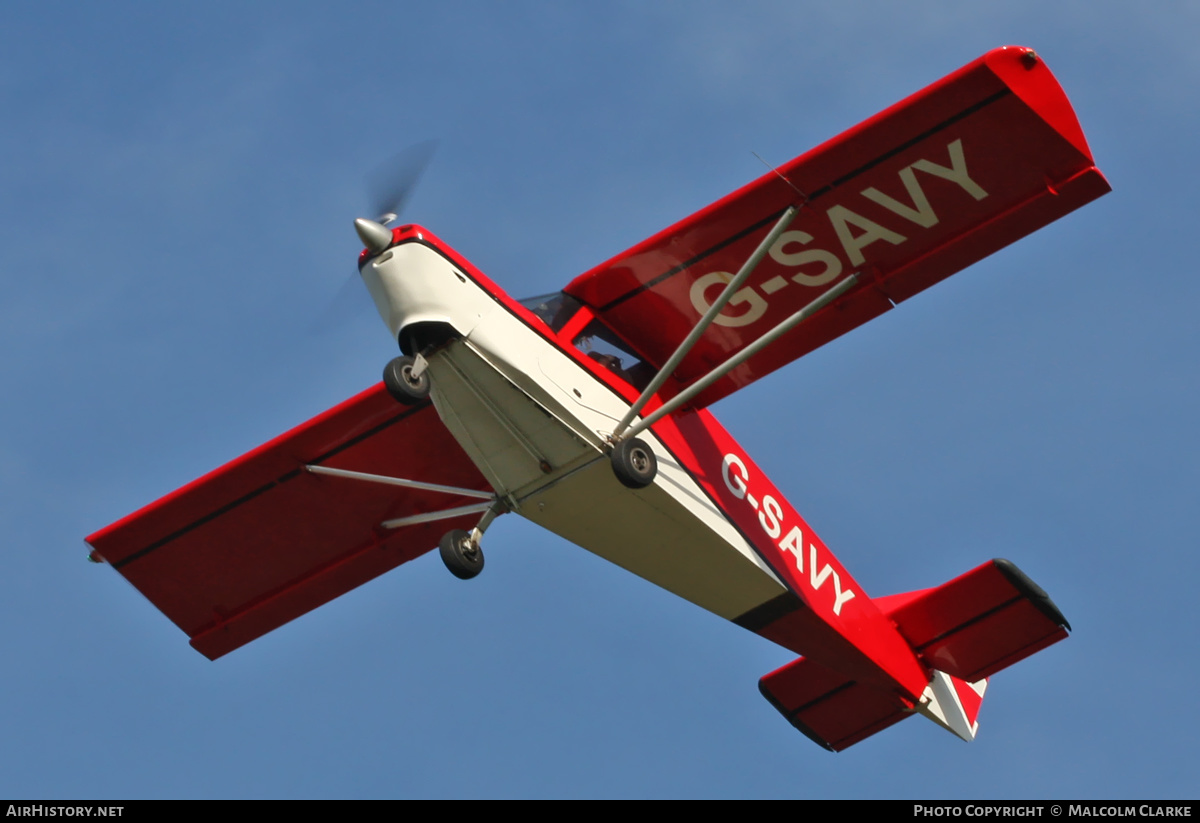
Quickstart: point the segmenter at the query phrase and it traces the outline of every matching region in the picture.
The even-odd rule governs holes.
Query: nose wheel
[[[385,367],[383,373],[383,381],[388,392],[397,401],[406,405],[416,405],[422,403],[429,397],[431,384],[425,359],[418,355],[418,357],[403,356],[392,359]]]

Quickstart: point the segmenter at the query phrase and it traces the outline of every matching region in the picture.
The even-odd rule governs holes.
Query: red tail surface
[[[931,679],[918,705],[910,705],[898,695],[849,679],[803,656],[760,679],[760,691],[797,729],[827,749],[840,751],[918,711],[964,739],[973,739],[988,677],[1069,635],[1069,624],[1047,594],[1010,561],[997,558],[937,588],[880,598],[874,601],[893,622],[918,657],[931,671]]]

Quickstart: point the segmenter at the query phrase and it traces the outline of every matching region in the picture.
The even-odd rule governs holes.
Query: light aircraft
[[[569,282],[563,292],[518,302],[431,232],[418,225],[387,226],[396,215],[357,220],[362,278],[401,352],[375,386],[89,537],[92,559],[112,565],[189,636],[192,646],[213,660],[436,546],[451,573],[466,580],[483,569],[482,537],[497,516],[513,512],[801,656],[760,679],[760,691],[799,731],[829,750],[841,750],[917,712],[970,741],[989,676],[1068,635],[1069,624],[1045,593],[1010,561],[994,559],[936,588],[872,599],[708,409],[709,405],[890,309],[966,266],[1110,191],[1062,89],[1034,50],[1005,46],[983,57]]]

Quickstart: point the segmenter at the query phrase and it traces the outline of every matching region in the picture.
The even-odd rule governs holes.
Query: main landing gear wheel
[[[654,481],[657,471],[657,461],[653,451],[646,443],[636,438],[619,441],[614,448],[611,457],[613,471],[619,481],[628,488],[637,489],[646,487]]]
[[[416,405],[425,401],[429,396],[431,385],[428,371],[423,371],[419,377],[413,377],[414,357],[403,356],[392,359],[385,367],[383,374],[383,381],[390,395],[397,401],[406,405]]]
[[[481,548],[472,543],[470,533],[462,530],[452,530],[444,535],[439,542],[439,552],[444,563],[450,572],[456,577],[464,580],[473,578],[481,572],[484,566],[484,557]]]

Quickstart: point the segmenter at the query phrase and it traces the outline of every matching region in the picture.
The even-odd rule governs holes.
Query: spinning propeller
[[[391,244],[392,232],[386,227],[402,213],[437,148],[437,141],[429,140],[410,146],[376,169],[369,179],[374,214],[379,215],[374,219],[359,218],[355,220],[356,231],[366,247],[374,251],[381,251]]]

